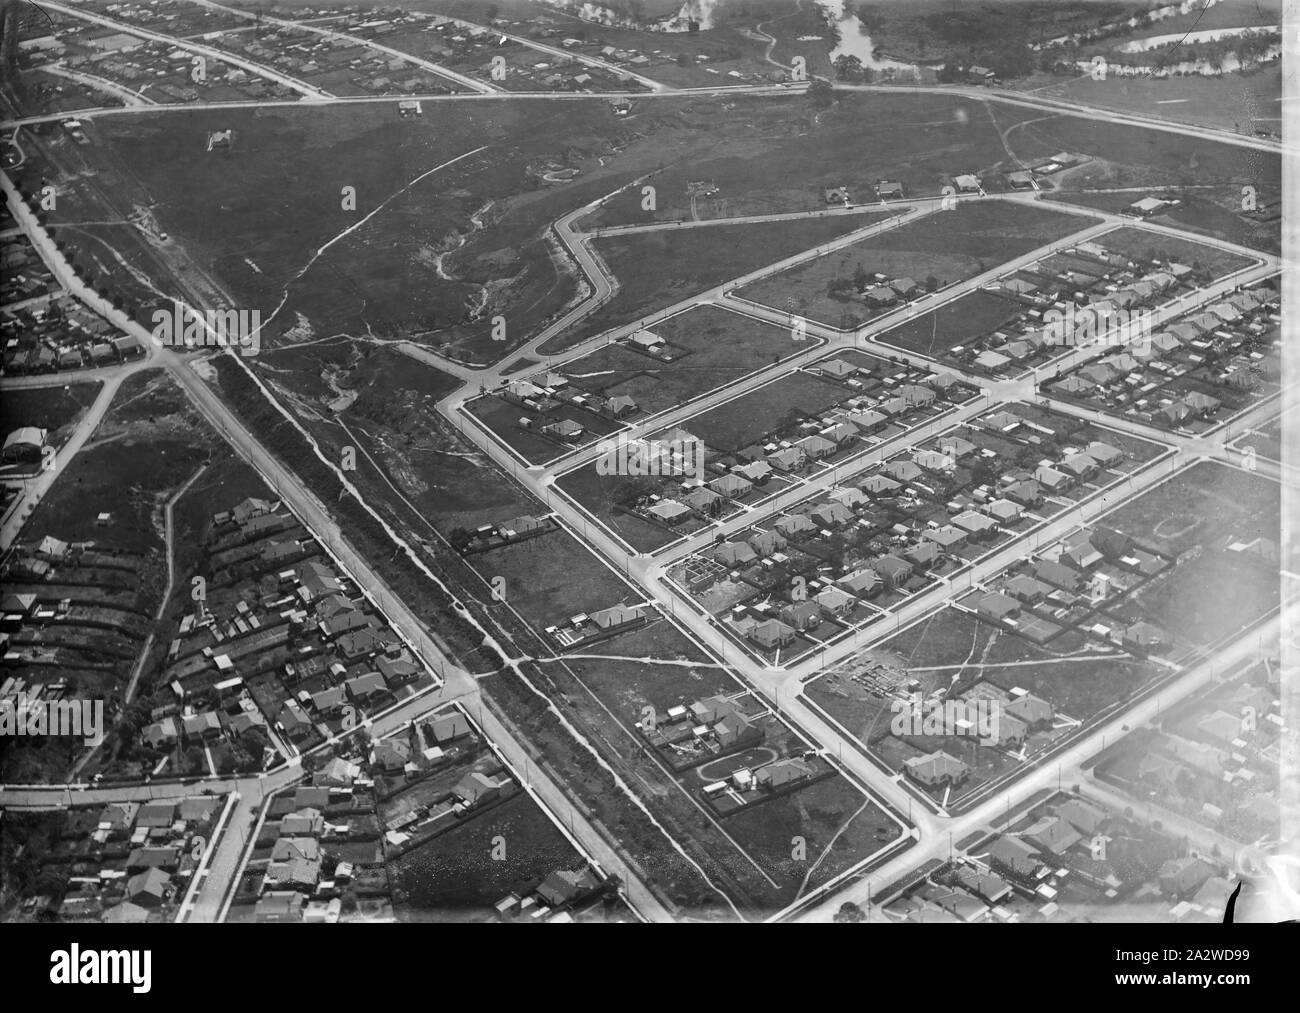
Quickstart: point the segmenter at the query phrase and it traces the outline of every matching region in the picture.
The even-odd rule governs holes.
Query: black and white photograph
[[[199,952],[237,944],[329,991],[337,985],[300,923],[395,925],[346,937],[350,955],[387,953],[366,988],[423,962],[421,944],[460,924],[824,924],[872,963],[922,968],[921,935],[995,977],[1011,939],[1039,983],[1055,988],[1240,990],[1287,980],[1283,923],[1300,921],[1300,503],[1300,346],[1283,321],[1300,245],[1286,206],[1295,188],[1300,6],[1276,0],[0,0],[0,933],[35,949],[13,967],[34,984],[105,984],[126,1000],[179,994]],[[619,963],[635,952],[602,931],[588,955]],[[707,964],[753,963],[719,949]]]

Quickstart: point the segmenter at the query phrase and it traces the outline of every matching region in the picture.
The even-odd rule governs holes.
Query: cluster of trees
[[[864,67],[861,61],[857,56],[849,54],[843,54],[836,58],[833,64],[837,79],[843,81],[854,83],[871,83],[876,79],[875,71],[870,68]]]
[[[1196,43],[1173,42],[1144,51],[1131,53],[1111,51],[1104,55],[1109,64],[1131,66],[1147,66],[1156,69],[1172,64],[1191,63],[1205,63],[1219,71],[1233,56],[1242,67],[1254,66],[1272,56],[1278,55],[1281,38],[1280,33],[1260,31]]]
[[[810,84],[806,92],[809,101],[814,109],[821,110],[829,108],[836,99],[834,88],[830,82],[822,78],[816,78]]]

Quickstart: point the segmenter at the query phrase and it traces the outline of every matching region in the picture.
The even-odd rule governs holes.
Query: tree
[[[812,81],[807,90],[807,95],[811,104],[815,109],[822,110],[830,107],[834,100],[834,89],[830,82],[820,77]]]
[[[862,79],[863,73],[863,66],[859,57],[849,54],[843,54],[834,60],[834,68],[838,79],[846,81],[858,81]]]
[[[833,921],[837,923],[860,923],[865,920],[865,916],[861,909],[858,905],[851,902],[844,902],[833,917]]]
[[[692,60],[689,54],[685,53],[680,53],[675,57],[675,61],[678,67],[685,68],[691,66]]]

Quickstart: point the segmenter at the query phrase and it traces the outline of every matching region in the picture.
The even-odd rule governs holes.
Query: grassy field
[[[1149,220],[1157,224],[1166,225],[1237,244],[1273,253],[1279,252],[1281,243],[1281,218],[1261,220],[1239,214],[1243,197],[1241,186],[1176,189],[1171,192],[1182,202],[1179,206],[1153,216]],[[1141,195],[1130,190],[1117,192],[1065,190],[1047,195],[1047,200],[1112,212],[1122,212]],[[1277,207],[1281,193],[1271,190],[1258,192],[1256,196],[1259,207]]]
[[[453,921],[486,919],[493,914],[492,905],[509,893],[532,888],[553,871],[581,866],[583,860],[561,832],[525,792],[521,792],[505,802],[401,856],[388,867],[395,911],[401,921]],[[497,837],[504,838],[505,858],[499,862],[492,857]]]
[[[539,103],[503,101],[489,109],[458,103],[431,104],[419,120],[399,120],[392,106],[197,112],[182,124],[145,115],[95,127],[96,161],[114,167],[119,185],[134,186],[137,198],[150,203],[158,221],[234,296],[234,304],[279,313],[263,332],[264,345],[343,332],[401,333],[467,355],[499,356],[504,349],[490,338],[491,316],[507,316],[515,345],[535,323],[554,313],[575,294],[572,274],[554,258],[544,231],[556,217],[617,187],[629,178],[617,155],[636,135],[600,98],[589,102]],[[580,175],[570,183],[548,186],[538,178],[548,165],[578,168]],[[207,132],[232,128],[236,141],[229,151],[205,152]],[[343,209],[342,188],[355,187],[356,211]],[[68,201],[71,214],[81,212],[74,183]]]
[[[1283,462],[1284,443],[1295,429],[1295,422],[1297,415],[1289,413],[1273,419],[1248,431],[1234,442],[1233,446],[1244,454],[1249,454],[1248,448],[1253,448],[1256,456],[1277,462]]]
[[[684,108],[681,119],[710,139],[708,147],[674,150],[675,157],[648,181],[656,187],[657,207],[653,214],[642,210],[640,190],[625,192],[606,203],[592,219],[596,225],[690,219],[693,206],[687,183],[710,180],[718,189],[716,196],[695,200],[695,212],[704,219],[824,208],[824,188],[846,186],[855,202],[874,202],[874,184],[881,179],[899,180],[908,195],[938,195],[946,174],[994,169],[1009,159],[998,132],[1037,115],[1034,110],[986,104],[976,100],[941,94],[876,92],[862,93],[841,92],[835,106],[814,115],[807,99],[732,100],[728,109]]]
[[[505,602],[494,604],[494,608],[511,607],[539,632],[579,613],[587,613],[621,603],[632,603],[641,599],[639,594],[567,532],[556,530],[535,538],[468,557],[469,564],[490,583],[498,576],[505,580]],[[486,587],[482,598],[489,599]]]
[[[144,371],[124,380],[110,409],[82,451],[71,461],[24,526],[22,540],[49,534],[67,540],[93,540],[116,548],[152,553],[162,550],[163,542],[155,514],[158,508],[211,454],[217,438],[197,416],[171,381],[155,371]],[[102,511],[111,515],[107,525],[100,527],[96,519]]]
[[[1276,562],[1247,553],[1224,550],[1226,541],[1248,543],[1260,537],[1276,544],[1280,539],[1280,487],[1262,475],[1213,463],[1202,463],[1187,469],[1107,516],[1108,524],[1169,554],[1183,554],[1177,567],[1138,591],[1133,600],[1158,625],[1195,644],[1207,645],[1253,621],[1277,603],[1279,590]]]
[[[847,678],[855,671],[878,664],[921,680],[923,689],[953,684],[953,692],[963,692],[982,679],[1008,690],[1019,686],[1053,703],[1057,710],[1077,719],[1086,719],[1113,701],[1120,700],[1157,671],[1153,666],[1116,652],[1083,649],[1078,639],[1063,638],[1049,650],[955,609],[945,608],[880,644],[878,648],[850,660],[808,685],[806,694],[864,743],[885,734],[889,714],[880,715],[879,703],[865,698],[857,684]]]
[[[445,534],[528,512],[533,501],[508,481],[436,411],[436,402],[460,385],[455,377],[393,348],[341,341],[266,352],[256,362],[263,379],[304,412],[306,423],[336,456],[349,444],[357,447],[358,476],[373,482],[375,494],[395,500],[394,488],[413,505],[423,520]],[[328,409],[343,393],[356,396],[336,413]],[[425,524],[420,537],[432,535]]]
[[[1252,72],[1227,74],[1220,77],[1185,76],[1164,78],[1110,75],[1103,81],[1094,81],[1089,73],[1070,78],[1038,75],[1009,82],[1010,87],[1038,91],[1047,96],[1097,107],[1221,129],[1248,131],[1255,125],[1265,129],[1281,130],[1281,67],[1275,63]],[[1158,34],[1174,32],[1165,21],[1160,23]],[[1204,13],[1211,14],[1218,10],[1217,6]]]
[[[774,262],[814,248],[820,244],[872,224],[898,212],[884,212],[770,223],[725,225],[600,237],[592,245],[618,280],[620,287],[612,299],[579,322],[546,342],[539,350],[552,355],[592,335],[630,322]]]
[[[1124,227],[1104,234],[1097,241],[1109,251],[1132,258],[1150,259],[1154,258],[1176,260],[1204,270],[1217,279],[1249,266],[1251,262],[1244,257],[1193,241],[1151,232],[1137,227]]]
[[[687,310],[653,326],[654,331],[673,345],[690,352],[668,364],[617,343],[565,364],[561,370],[578,386],[610,397],[620,394],[632,396],[642,410],[652,414],[677,406],[783,358],[810,348],[817,338],[796,343],[788,330],[713,306],[703,305]]]
[[[1107,522],[1134,537],[1175,555],[1231,535],[1246,541],[1259,537],[1278,539],[1280,496],[1278,484],[1264,476],[1214,463],[1200,463],[1148,491],[1108,516]]]
[[[710,448],[725,452],[733,452],[754,443],[766,434],[784,427],[795,417],[816,414],[853,396],[855,391],[806,372],[791,373],[686,421],[684,427],[705,441]]]
[[[1007,141],[1018,158],[1030,164],[1064,150],[1088,156],[1092,160],[1050,178],[1060,188],[1168,187],[1235,184],[1238,190],[1247,183],[1261,189],[1280,186],[1281,155],[1242,148],[1225,143],[1069,115],[1033,117],[1033,121],[1008,132]]]
[[[937,309],[899,324],[878,336],[882,342],[924,355],[938,357],[952,348],[998,327],[1024,309],[1023,304],[983,290],[979,290],[963,296]]]
[[[677,539],[687,528],[675,529],[649,521],[636,514],[620,509],[627,495],[640,492],[645,486],[644,480],[624,475],[601,476],[596,470],[597,464],[593,462],[560,477],[556,483],[559,487],[636,551],[650,552]]]
[[[34,426],[49,431],[48,440],[56,446],[61,445],[72,432],[75,422],[95,400],[102,386],[97,380],[65,386],[6,390],[0,400],[0,434],[6,435],[19,427]]]
[[[838,775],[816,783],[793,794],[780,797],[729,817],[725,824],[730,832],[746,842],[747,849],[786,889],[790,901],[827,882],[898,837],[899,826],[845,778]],[[794,858],[795,848],[801,838],[807,857]]]
[[[872,310],[859,298],[831,294],[831,285],[852,280],[856,275],[880,272],[891,278],[909,277],[921,285],[932,277],[940,287],[973,277],[1045,244],[1095,224],[1094,220],[1018,203],[991,201],[963,202],[951,211],[942,211],[749,285],[737,294],[760,303],[784,310],[792,301],[800,313],[828,325],[843,328],[855,327],[888,310]]]

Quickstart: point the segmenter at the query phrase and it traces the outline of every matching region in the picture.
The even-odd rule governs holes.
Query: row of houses
[[[1269,361],[1275,364],[1280,319],[1277,295],[1272,289],[1245,289],[1186,316],[1161,331],[1118,351],[1096,357],[1053,382],[1051,389],[1061,395],[1109,408],[1160,426],[1176,428],[1216,417],[1228,397],[1234,403],[1260,386]],[[1218,397],[1203,390],[1206,384],[1223,389]]]
[[[80,855],[57,908],[60,921],[101,921],[111,923],[139,923],[170,920],[187,884],[200,861],[223,802],[222,797],[209,795],[142,802],[116,802],[86,809],[74,808],[69,815],[72,824],[87,831],[79,849]]]

